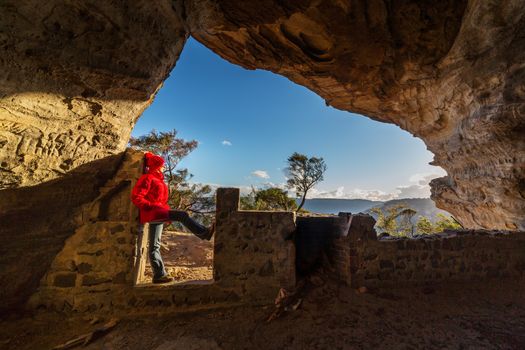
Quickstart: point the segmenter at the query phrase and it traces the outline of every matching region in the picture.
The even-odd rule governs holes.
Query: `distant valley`
[[[336,214],[340,212],[344,212],[359,213],[359,212],[368,213],[371,208],[378,207],[385,209],[398,204],[403,203],[409,207],[417,211],[416,218],[415,216],[416,221],[419,216],[425,216],[434,221],[437,219],[437,214],[441,213],[450,216],[449,213],[436,207],[434,202],[429,198],[417,198],[397,199],[383,202],[360,199],[333,199],[316,198],[312,199],[307,199],[304,206],[306,210],[317,213],[330,214]]]

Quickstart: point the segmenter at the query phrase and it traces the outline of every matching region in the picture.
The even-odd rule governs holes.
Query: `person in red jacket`
[[[134,204],[139,208],[141,224],[149,223],[148,243],[148,252],[153,273],[153,283],[166,283],[174,280],[167,275],[160,252],[162,230],[164,222],[176,221],[180,222],[199,238],[203,239],[210,240],[214,232],[213,227],[209,229],[192,219],[186,211],[171,210],[168,204],[168,187],[164,181],[163,171],[164,165],[164,159],[161,157],[148,152],[145,155],[146,173],[139,178],[132,191],[131,199]]]

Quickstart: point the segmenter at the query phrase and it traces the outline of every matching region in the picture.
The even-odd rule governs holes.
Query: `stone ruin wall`
[[[64,248],[64,243],[84,222],[82,215],[82,207],[94,201],[104,183],[111,180],[123,159],[122,153],[80,166],[61,178],[31,187],[3,190],[0,194],[0,275],[0,309],[18,307],[32,294],[55,257]]]
[[[214,240],[214,281],[209,283],[174,285],[136,285],[138,267],[146,260],[146,252],[137,248],[144,232],[138,222],[138,211],[130,201],[131,189],[143,170],[143,152],[128,150],[115,176],[102,187],[98,198],[83,207],[81,213],[82,223],[66,241],[63,249],[59,252],[42,279],[38,288],[29,301],[29,305],[34,308],[43,307],[66,311],[104,312],[121,310],[148,311],[206,307],[244,302],[270,301],[281,287],[290,288],[295,284],[295,258],[293,242],[289,240],[295,229],[294,214],[290,212],[238,211],[239,189],[219,189],[217,195],[217,229]]]
[[[295,248],[292,237],[295,231],[295,215],[291,212],[239,211],[239,189],[219,189],[217,193],[217,229],[214,241],[213,281],[196,284],[165,285],[137,284],[140,267],[146,260],[145,249],[140,249],[144,232],[138,223],[138,212],[130,200],[131,188],[143,171],[143,153],[130,150],[121,155],[112,176],[100,187],[96,198],[81,206],[75,216],[76,224],[63,246],[49,261],[7,261],[10,279],[16,277],[16,271],[32,271],[32,279],[39,278],[39,284],[18,295],[9,289],[2,308],[9,308],[31,296],[27,305],[31,308],[43,307],[63,311],[96,312],[164,312],[249,303],[267,303],[272,301],[280,288],[294,289],[296,276]],[[445,233],[413,239],[377,239],[373,226],[375,221],[367,214],[352,215],[352,222],[347,235],[332,241],[327,251],[328,259],[340,280],[354,287],[383,287],[509,277],[522,278],[525,270],[525,233],[470,231]]]
[[[366,230],[353,231],[347,236],[334,240],[330,246],[328,254],[332,257],[332,265],[339,279],[355,288],[364,287],[370,288],[435,284],[451,281],[473,281],[494,278],[525,278],[525,232],[495,231],[447,231],[442,233],[411,238],[385,238],[379,239],[374,235],[367,234]]]

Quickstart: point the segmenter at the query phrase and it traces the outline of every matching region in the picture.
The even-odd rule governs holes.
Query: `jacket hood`
[[[148,152],[146,153],[145,154],[145,164],[147,168],[148,166],[148,173],[154,173],[158,171],[164,164],[165,163],[163,158],[159,156],[149,152]]]

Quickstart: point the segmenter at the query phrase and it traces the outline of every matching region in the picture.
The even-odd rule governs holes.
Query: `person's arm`
[[[145,198],[150,188],[151,183],[151,179],[147,176],[141,176],[135,185],[132,191],[131,198],[132,202],[140,209],[150,209],[154,204]]]

